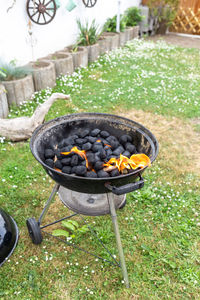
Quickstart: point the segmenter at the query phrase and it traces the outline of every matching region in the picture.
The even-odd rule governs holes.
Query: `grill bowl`
[[[130,183],[135,182],[136,178],[143,173],[146,168],[141,169],[137,169],[132,173],[115,177],[105,178],[89,178],[65,174],[55,170],[44,163],[44,149],[47,147],[51,147],[55,148],[57,144],[70,135],[76,134],[81,129],[93,129],[98,128],[101,130],[107,130],[110,134],[115,136],[118,138],[124,134],[128,134],[132,136],[134,145],[139,153],[143,153],[150,157],[151,163],[155,160],[158,154],[158,143],[154,135],[146,128],[142,125],[134,121],[125,118],[110,114],[96,113],[82,113],[78,114],[71,114],[60,117],[43,124],[36,129],[31,137],[30,146],[32,153],[36,159],[43,167],[50,177],[59,184],[69,189],[79,192],[90,194],[100,194],[109,192],[105,185],[109,182],[111,186],[122,187]]]

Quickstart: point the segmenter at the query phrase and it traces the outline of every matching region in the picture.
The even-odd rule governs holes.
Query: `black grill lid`
[[[4,263],[13,252],[17,244],[19,235],[18,228],[13,218],[3,210],[0,207],[0,266]]]

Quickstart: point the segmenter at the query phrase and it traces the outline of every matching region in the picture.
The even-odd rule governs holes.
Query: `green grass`
[[[199,299],[200,291],[200,245],[199,241],[200,227],[199,211],[200,207],[199,176],[189,170],[178,179],[170,168],[162,168],[162,157],[158,156],[156,162],[144,173],[145,183],[144,189],[127,195],[127,204],[124,209],[118,212],[118,218],[130,282],[130,289],[126,289],[122,281],[120,269],[103,262],[44,235],[42,245],[34,246],[29,239],[25,223],[27,218],[32,217],[38,218],[54,184],[50,178],[32,156],[28,142],[14,143],[6,142],[1,138],[0,149],[1,156],[0,165],[0,206],[14,217],[20,230],[20,237],[18,245],[10,259],[0,270],[0,299],[35,299],[99,299]],[[46,120],[69,113],[81,111],[116,112],[120,110],[140,109],[158,114],[180,117],[185,120],[199,117],[199,104],[200,87],[198,83],[200,74],[198,50],[171,47],[161,42],[157,45],[142,41],[137,41],[129,46],[101,57],[98,62],[91,64],[88,68],[76,71],[71,77],[64,76],[57,81],[57,86],[52,90],[70,94],[72,99],[71,103],[61,100],[56,102],[49,111]],[[101,217],[87,217],[88,221],[111,252],[117,255],[110,216]],[[53,92],[49,90],[37,93],[32,101],[12,110],[9,117],[30,115],[37,105]],[[85,249],[107,258],[107,254],[93,237],[88,233],[80,235],[79,245]],[[51,206],[47,216],[48,222],[65,215],[67,210],[58,199]],[[82,225],[81,218],[74,218]],[[164,178],[169,178],[168,183]]]

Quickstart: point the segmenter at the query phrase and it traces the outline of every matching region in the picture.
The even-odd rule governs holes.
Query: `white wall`
[[[29,19],[26,10],[26,0],[16,0],[16,4],[7,13],[7,9],[12,5],[13,0],[0,0],[0,59],[8,62],[16,58],[18,64],[24,64],[30,61],[54,52],[74,43],[78,33],[76,21],[77,18],[90,21],[95,18],[97,24],[103,25],[108,17],[111,17],[117,14],[118,0],[97,0],[96,5],[92,8],[85,8],[81,0],[74,0],[78,6],[73,11],[69,12],[65,9],[68,0],[60,0],[62,6],[57,10],[56,15],[52,22],[46,25],[38,25],[32,22],[33,47],[31,47],[30,40],[30,36],[28,33],[28,25]],[[133,6],[139,6],[141,0],[121,0],[121,12],[123,13],[126,8]]]

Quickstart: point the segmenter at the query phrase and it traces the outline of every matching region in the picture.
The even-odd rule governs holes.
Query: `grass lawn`
[[[200,51],[193,49],[187,49],[170,46],[162,42],[156,44],[142,40],[136,40],[122,49],[119,49],[101,57],[87,68],[78,70],[71,76],[64,76],[58,79],[56,87],[35,94],[34,99],[18,108],[11,108],[10,117],[31,115],[36,106],[41,103],[53,92],[62,92],[71,95],[71,101],[59,100],[53,105],[45,119],[47,120],[66,114],[78,112],[106,112],[122,115],[141,123],[152,131],[159,141],[160,153],[153,165],[144,173],[145,185],[142,190],[127,194],[127,203],[124,209],[118,212],[118,219],[130,283],[130,289],[126,289],[123,282],[120,269],[110,265],[64,244],[46,235],[41,245],[33,245],[28,235],[25,223],[27,218],[32,217],[38,218],[54,184],[50,178],[32,156],[28,142],[12,143],[0,138],[0,206],[13,216],[17,223],[20,231],[19,243],[13,254],[0,270],[0,299],[24,299],[28,300],[51,299],[200,299],[200,244],[199,240],[200,230],[200,194],[199,190],[200,168],[200,137]],[[115,241],[110,216],[86,218],[107,247],[117,256]],[[82,247],[106,258],[109,258],[102,248],[88,232],[73,239]],[[45,223],[50,222],[69,213],[57,196],[45,218]],[[82,219],[76,216],[75,220],[82,226]],[[54,227],[61,228],[61,224]]]

